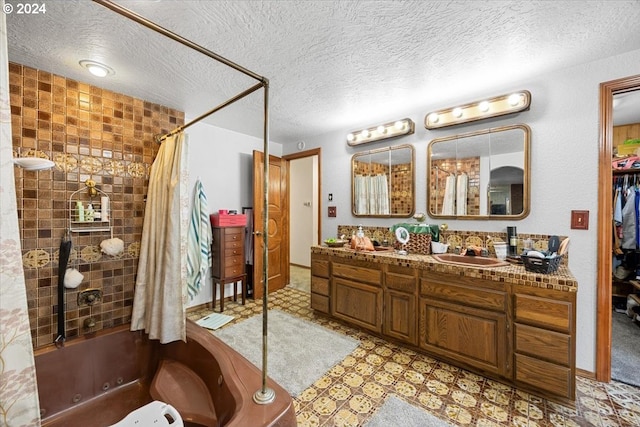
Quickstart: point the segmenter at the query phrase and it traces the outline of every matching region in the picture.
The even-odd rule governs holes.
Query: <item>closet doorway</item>
[[[604,382],[611,382],[612,358],[612,314],[613,310],[612,299],[613,295],[612,284],[613,270],[612,265],[613,235],[612,228],[613,208],[612,204],[613,196],[612,176],[613,172],[611,163],[614,151],[614,120],[616,112],[614,108],[614,98],[620,100],[624,96],[635,95],[640,89],[640,75],[637,75],[600,84],[600,140],[599,173],[598,206],[598,243],[597,304],[596,371],[596,380]]]

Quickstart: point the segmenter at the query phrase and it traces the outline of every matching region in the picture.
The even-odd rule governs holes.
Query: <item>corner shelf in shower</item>
[[[97,188],[92,180],[87,180],[84,187],[72,193],[69,199],[69,230],[72,232],[96,232],[111,231],[111,205],[109,196],[103,191]],[[94,215],[97,213],[102,217],[91,221],[80,221],[79,215],[76,207],[78,202],[82,203],[86,212],[86,208],[90,202],[94,211]],[[102,200],[106,200],[106,206],[103,206]],[[105,212],[107,215],[107,219],[103,220]],[[82,197],[84,193],[85,197]]]

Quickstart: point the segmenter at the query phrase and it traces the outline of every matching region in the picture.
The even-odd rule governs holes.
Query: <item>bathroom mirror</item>
[[[522,219],[528,215],[530,207],[530,162],[529,158],[530,128],[523,124],[493,128],[435,139],[430,142],[427,151],[427,195],[429,215],[435,218],[497,219]]]
[[[411,217],[414,212],[414,156],[414,149],[412,145],[401,145],[368,151],[354,154],[352,158],[352,212],[354,216],[363,217]]]

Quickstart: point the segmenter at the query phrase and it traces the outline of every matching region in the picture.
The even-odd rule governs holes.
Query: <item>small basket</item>
[[[563,257],[562,255],[551,258],[547,258],[529,257],[523,254],[521,257],[525,268],[528,271],[536,273],[547,274],[552,273],[556,271],[561,263]]]

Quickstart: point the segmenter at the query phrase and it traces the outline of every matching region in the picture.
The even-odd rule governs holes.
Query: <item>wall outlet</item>
[[[329,206],[328,209],[328,217],[336,217],[337,215],[337,207],[335,206]]]

